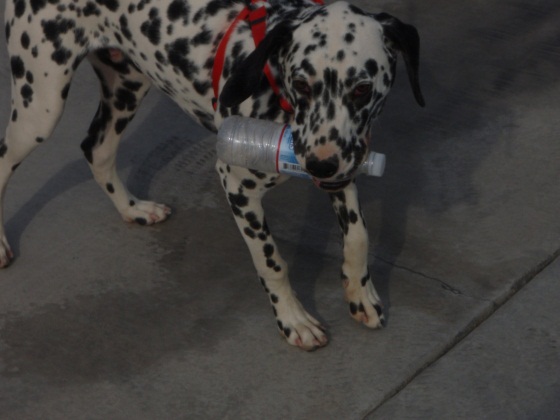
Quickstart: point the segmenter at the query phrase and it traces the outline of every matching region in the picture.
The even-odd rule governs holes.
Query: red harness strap
[[[217,102],[219,95],[219,84],[224,65],[226,48],[232,33],[239,21],[248,19],[251,29],[255,45],[258,46],[265,36],[266,32],[266,18],[267,12],[265,6],[261,6],[251,11],[248,7],[243,8],[231,24],[219,44],[217,49],[212,72],[212,82],[214,93],[214,97],[212,103],[215,111],[217,108]],[[294,112],[293,108],[286,98],[282,95],[269,66],[267,62],[263,70],[273,91],[279,98],[280,104],[284,111],[290,113]],[[323,0],[313,0],[318,4],[323,5]],[[262,0],[252,0],[253,4],[260,2]]]

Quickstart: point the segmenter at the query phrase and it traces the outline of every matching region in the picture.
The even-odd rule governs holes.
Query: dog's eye
[[[353,91],[353,95],[356,99],[357,98],[364,96],[370,93],[371,92],[373,87],[371,83],[362,83],[355,86],[355,87]]]
[[[301,79],[297,79],[293,81],[292,85],[295,90],[302,95],[309,97],[311,94],[311,88],[307,81]]]

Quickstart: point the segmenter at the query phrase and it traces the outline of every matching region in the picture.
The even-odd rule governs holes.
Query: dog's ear
[[[423,107],[426,105],[420,88],[418,72],[419,68],[419,58],[420,42],[418,32],[415,27],[404,23],[392,16],[386,13],[374,14],[374,16],[383,26],[384,33],[393,48],[401,52],[405,63],[409,80],[416,100],[419,105]]]
[[[258,86],[263,73],[264,66],[271,55],[277,52],[280,47],[284,46],[290,42],[292,38],[292,29],[288,23],[283,22],[276,25],[264,38],[254,51],[242,62],[236,66],[235,71],[225,84],[220,95],[220,103],[227,107],[231,107],[239,104],[251,96]]]

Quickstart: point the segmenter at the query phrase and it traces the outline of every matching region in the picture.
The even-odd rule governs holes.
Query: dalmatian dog
[[[379,114],[395,78],[397,53],[402,54],[415,98],[420,105],[424,104],[418,81],[419,39],[416,29],[387,14],[369,14],[343,0],[327,5],[310,0],[5,0],[5,28],[12,78],[12,107],[5,135],[0,141],[0,192],[3,196],[10,177],[30,152],[49,138],[62,113],[74,71],[83,59],[89,60],[101,84],[100,104],[81,146],[95,178],[125,221],[148,225],[164,221],[172,211],[165,205],[136,198],[125,188],[115,169],[117,144],[151,85],[157,86],[202,125],[215,133],[226,116],[239,115],[291,124],[297,159],[316,185],[329,194],[343,234],[342,282],[351,317],[370,328],[384,326],[383,308],[368,271],[368,237],[353,176],[367,155],[371,121]],[[236,167],[218,160],[216,168],[240,232],[246,242],[262,284],[270,300],[280,332],[289,343],[309,351],[327,344],[325,328],[303,308],[289,285],[288,269],[269,231],[261,203],[263,194],[286,179],[283,175]],[[6,267],[14,259],[0,219],[0,267]],[[243,11],[262,11],[259,19],[238,19]],[[257,46],[252,27],[262,23],[266,25]],[[216,53],[221,47],[224,52],[223,62],[216,71]],[[263,76],[263,69],[268,69],[270,77]],[[227,33],[227,44],[221,44]]]

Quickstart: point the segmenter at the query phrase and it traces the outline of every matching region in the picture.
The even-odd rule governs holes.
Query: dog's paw
[[[381,328],[385,326],[385,318],[381,301],[375,290],[374,286],[368,277],[364,282],[353,287],[345,283],[346,299],[349,304],[350,314],[355,320],[370,328]]]
[[[0,238],[0,268],[4,268],[8,266],[13,258],[14,258],[13,252],[12,252],[5,236],[3,234]]]
[[[161,222],[167,219],[167,218],[171,213],[171,209],[164,205],[149,201],[140,201],[136,200],[131,202],[131,205],[125,210],[120,213],[126,222],[134,222],[143,225],[149,225]]]
[[[313,317],[305,311],[299,301],[293,298],[292,302],[281,305],[279,301],[274,307],[277,318],[277,324],[280,331],[289,344],[300,348],[307,351],[312,351],[325,346],[328,341],[324,327]]]

